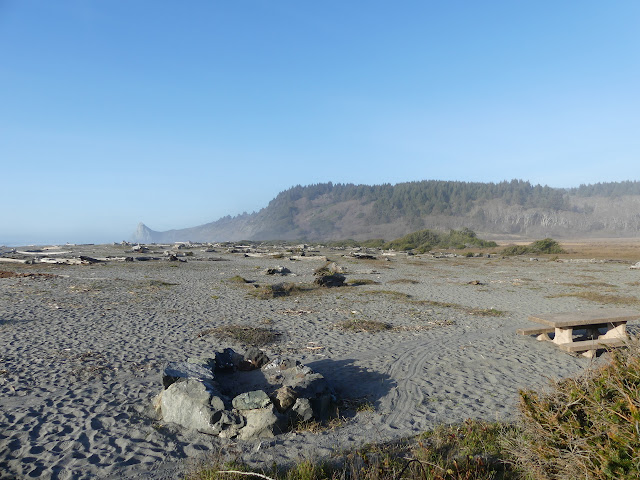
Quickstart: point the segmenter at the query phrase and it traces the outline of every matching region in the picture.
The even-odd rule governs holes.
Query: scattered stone
[[[236,352],[232,348],[227,348],[220,352],[215,352],[215,370],[222,371],[234,371],[238,370],[241,364],[244,360],[244,357]]]
[[[244,356],[229,348],[221,352],[215,352],[215,357],[191,357],[185,362],[171,362],[164,368],[163,379],[164,390],[154,399],[154,407],[164,421],[178,424],[184,428],[228,438],[268,438],[285,431],[287,426],[313,419],[324,420],[329,417],[335,397],[325,378],[308,367],[291,358],[281,357],[271,360],[258,348],[249,348]]]
[[[272,438],[277,434],[283,432],[286,426],[286,423],[283,418],[279,416],[272,405],[268,408],[263,408],[243,411],[246,420],[246,424],[239,432],[239,438],[243,440],[253,438]]]
[[[265,274],[268,275],[286,275],[291,274],[291,271],[287,268],[283,266],[277,266],[274,268],[268,268],[265,270]]]
[[[314,283],[320,286],[325,287],[339,287],[345,285],[345,276],[340,274],[336,274],[326,275],[320,276],[315,279]]]
[[[212,370],[196,363],[180,362],[169,362],[164,370],[162,382],[165,389],[168,389],[172,384],[182,380],[193,379],[205,384],[214,389],[214,375]]]
[[[374,255],[366,253],[355,252],[351,254],[351,256],[358,259],[367,260],[375,260],[376,258]]]
[[[240,364],[240,369],[245,371],[252,370],[260,368],[268,363],[269,359],[267,355],[261,350],[256,347],[249,347],[244,355],[244,360]]]
[[[243,393],[235,397],[232,402],[233,407],[238,410],[251,410],[263,408],[272,403],[271,400],[265,392],[261,390],[252,391]]]
[[[296,393],[290,386],[284,386],[279,388],[271,398],[272,401],[278,412],[283,413],[295,404],[297,397]]]
[[[103,263],[103,261],[98,259],[87,256],[82,255],[78,258],[80,258],[80,260],[89,264],[102,263]]]
[[[292,414],[292,418],[295,423],[303,422],[307,422],[313,418],[313,410],[309,399],[305,398],[298,398],[295,403],[291,410]]]

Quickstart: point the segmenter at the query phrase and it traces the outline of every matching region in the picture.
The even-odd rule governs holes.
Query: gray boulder
[[[254,438],[271,438],[284,431],[285,423],[285,418],[277,414],[273,405],[264,408],[242,411],[246,421],[246,425],[239,431],[238,437],[244,440]]]
[[[164,388],[166,389],[174,383],[188,379],[194,379],[200,381],[215,390],[214,375],[212,370],[200,364],[184,362],[169,362],[165,367],[162,380]]]
[[[172,383],[167,389],[162,392],[158,403],[164,421],[178,424],[186,429],[195,430],[211,434],[217,434],[222,429],[215,424],[220,420],[214,417],[215,413],[224,410],[224,404],[221,398],[217,396],[200,381],[193,379],[188,379]]]

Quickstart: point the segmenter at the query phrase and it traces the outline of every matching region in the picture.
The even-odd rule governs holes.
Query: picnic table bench
[[[569,312],[554,314],[531,315],[528,320],[541,324],[542,327],[522,329],[516,330],[519,335],[537,335],[538,340],[545,341],[550,341],[558,345],[561,349],[571,353],[583,352],[582,355],[591,358],[596,354],[598,349],[619,347],[623,345],[628,338],[626,327],[628,321],[640,319],[639,311],[617,308],[587,311]],[[575,339],[574,335],[579,331],[586,332]],[[549,335],[553,333],[553,338]]]

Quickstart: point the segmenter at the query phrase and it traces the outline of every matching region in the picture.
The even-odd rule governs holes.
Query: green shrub
[[[546,238],[534,242],[528,245],[518,245],[505,248],[502,252],[503,255],[511,256],[529,254],[561,254],[566,252],[560,245],[558,242],[550,238]]]
[[[514,453],[519,462],[535,478],[558,479],[640,479],[640,346],[635,341],[626,348],[616,350],[608,363],[579,377],[556,382],[551,391],[543,393],[520,391],[520,407],[524,417],[523,433],[514,449]]]
[[[465,228],[459,231],[455,230],[451,230],[447,233],[438,232],[430,230],[423,230],[411,233],[405,236],[387,243],[383,247],[387,249],[392,249],[405,251],[410,250],[415,250],[419,253],[424,253],[436,248],[448,248],[463,249],[470,246],[481,248],[493,247],[497,246],[496,242],[480,240],[472,230]]]

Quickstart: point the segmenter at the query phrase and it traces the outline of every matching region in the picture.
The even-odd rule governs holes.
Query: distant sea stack
[[[155,238],[158,237],[159,232],[156,232],[148,228],[144,223],[140,222],[137,227],[136,231],[133,235],[133,241],[140,243],[153,243],[156,241]]]
[[[423,229],[447,231],[468,228],[487,239],[509,236],[526,239],[552,237],[556,238],[621,237],[631,238],[640,236],[640,181],[601,183],[566,189],[536,185],[520,180],[489,183],[426,180],[399,184],[363,185],[326,183],[306,186],[296,186],[280,193],[264,208],[255,213],[224,217],[216,221],[195,227],[157,232],[140,223],[133,237],[134,242],[163,243],[182,241],[213,242],[251,240],[299,240],[304,241],[392,239]]]

